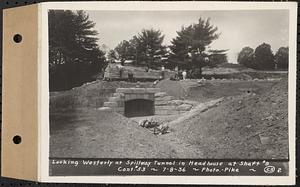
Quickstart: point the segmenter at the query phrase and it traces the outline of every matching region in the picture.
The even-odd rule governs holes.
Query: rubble
[[[140,120],[139,124],[141,127],[149,129],[153,134],[158,135],[162,135],[170,132],[169,127],[170,126],[164,125],[161,123],[159,123],[159,122],[152,119],[148,120],[149,119],[145,119],[141,121]]]

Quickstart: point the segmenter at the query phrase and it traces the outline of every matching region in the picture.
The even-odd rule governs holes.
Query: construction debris
[[[138,124],[142,127],[145,128],[146,128],[152,132],[152,133],[156,135],[160,135],[165,134],[170,132],[169,127],[170,126],[164,125],[163,124],[156,121],[152,119],[149,120],[147,119],[143,120]]]

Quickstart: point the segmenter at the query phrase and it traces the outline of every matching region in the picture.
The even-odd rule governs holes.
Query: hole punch
[[[13,38],[14,42],[16,43],[20,43],[22,40],[22,36],[19,34],[15,34]]]
[[[20,144],[22,140],[21,136],[17,135],[13,137],[13,142],[16,144]]]

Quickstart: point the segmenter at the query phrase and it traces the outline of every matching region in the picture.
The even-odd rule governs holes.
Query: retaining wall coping
[[[146,91],[149,93],[155,93],[160,92],[160,89],[158,88],[146,88]]]
[[[155,93],[160,92],[160,89],[158,88],[117,88],[116,91],[118,93]]]

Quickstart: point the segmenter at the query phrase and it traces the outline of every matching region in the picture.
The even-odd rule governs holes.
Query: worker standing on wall
[[[124,68],[121,64],[118,64],[117,67],[119,71],[119,78],[122,79],[123,72]]]
[[[182,77],[184,81],[186,78],[187,73],[185,69],[182,73]]]
[[[163,65],[161,68],[161,79],[164,79],[165,77],[165,67]]]
[[[177,65],[174,70],[175,72],[175,78],[174,76],[175,80],[179,80],[180,78],[180,73]]]
[[[130,82],[134,82],[134,75],[132,71],[133,70],[128,70],[128,81]]]

